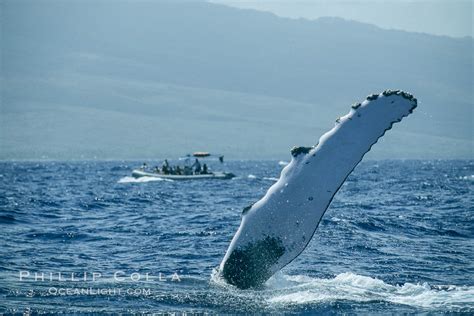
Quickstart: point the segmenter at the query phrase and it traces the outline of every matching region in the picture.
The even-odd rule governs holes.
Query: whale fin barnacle
[[[251,203],[251,204],[243,208],[242,213],[242,215],[244,215],[251,209],[254,204],[255,203]]]
[[[314,148],[312,147],[304,147],[302,146],[298,147],[296,146],[291,149],[291,155],[296,158],[297,156],[301,154],[305,154],[309,153],[310,150]]]
[[[378,95],[376,94],[372,94],[368,96],[367,97],[366,99],[370,101],[376,100],[378,97]]]
[[[361,103],[359,102],[355,103],[352,105],[353,110],[354,109],[358,109],[361,105]]]

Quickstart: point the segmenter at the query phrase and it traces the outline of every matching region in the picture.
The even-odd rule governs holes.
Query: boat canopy
[[[211,154],[208,152],[194,152],[193,155],[195,157],[209,157]]]

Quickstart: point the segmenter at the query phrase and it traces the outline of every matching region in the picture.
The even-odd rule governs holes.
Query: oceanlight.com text
[[[137,296],[147,296],[152,295],[153,291],[148,288],[98,288],[66,288],[50,287],[47,294],[55,296],[57,295],[62,296],[114,296],[118,295]]]

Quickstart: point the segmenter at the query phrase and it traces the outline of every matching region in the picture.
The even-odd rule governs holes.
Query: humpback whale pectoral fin
[[[292,161],[281,172],[280,178],[256,204],[243,208],[241,225],[235,234],[220,266],[221,275],[228,283],[242,289],[259,287],[275,273],[296,258],[307,246],[334,196],[349,175],[372,147],[394,124],[410,114],[417,106],[417,99],[410,94],[399,90],[386,90],[382,93],[369,95],[363,102],[354,104],[349,113],[341,118],[339,123],[320,138],[318,144],[312,147],[295,147],[291,149]],[[357,141],[353,141],[352,136],[357,134]],[[355,122],[347,123],[353,117]],[[287,186],[292,189],[286,190]]]
[[[296,158],[298,156],[301,154],[305,154],[309,153],[310,150],[314,148],[315,147],[306,147],[300,146],[298,147],[296,146],[291,149],[291,155]]]

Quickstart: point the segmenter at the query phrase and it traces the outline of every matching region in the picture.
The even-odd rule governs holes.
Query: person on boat
[[[166,158],[162,166],[162,170],[163,174],[168,174],[170,171],[170,167],[168,162]]]
[[[145,163],[144,162],[140,168],[140,170],[144,171],[145,170],[147,169],[147,164]]]
[[[177,165],[175,171],[176,169],[176,174],[178,175],[182,175],[182,170],[179,165]]]
[[[196,174],[200,174],[201,170],[201,165],[197,158],[196,157],[194,164],[193,163],[192,168],[194,168],[195,175]]]
[[[192,168],[188,166],[184,166],[184,175],[191,175],[192,173]]]
[[[208,174],[208,169],[207,164],[204,163],[203,165],[201,174]]]
[[[154,167],[154,172],[156,173],[160,173],[160,168],[157,166]]]

